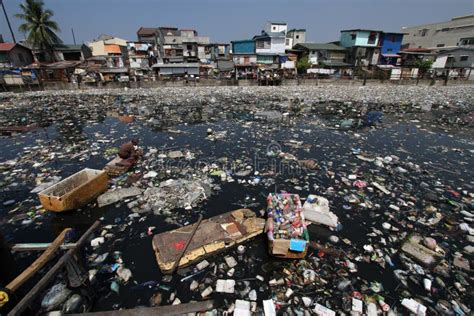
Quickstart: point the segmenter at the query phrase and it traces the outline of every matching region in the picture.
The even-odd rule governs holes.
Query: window
[[[273,26],[272,29],[274,32],[276,30],[276,26]]]
[[[460,61],[468,61],[469,57],[470,56],[465,55],[461,55],[463,56],[460,56]]]
[[[373,32],[372,31],[369,35],[368,40],[368,44],[375,44],[376,39],[377,35],[377,33]]]
[[[450,30],[450,28],[445,28],[441,29],[441,32],[446,32]]]
[[[22,53],[19,53],[18,56],[20,62],[24,63],[25,62],[24,57]]]
[[[387,51],[388,52],[392,52],[392,48],[388,48]]]
[[[443,47],[446,45],[444,44],[437,44],[437,47]]]
[[[428,29],[421,29],[423,30],[419,30],[419,35],[423,37],[427,35],[428,31]]]
[[[290,45],[290,39],[287,38],[286,41],[286,46]]]
[[[351,40],[355,40],[356,38],[356,33],[351,33]]]
[[[264,41],[257,41],[256,43],[256,47],[260,49],[263,49],[264,47]]]
[[[296,35],[296,39],[299,39],[299,35]]]
[[[396,42],[397,39],[396,35],[391,35],[391,40],[390,38],[391,42]]]

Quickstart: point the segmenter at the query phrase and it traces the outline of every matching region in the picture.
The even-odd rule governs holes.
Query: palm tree
[[[62,43],[62,42],[55,32],[60,32],[60,28],[56,22],[51,20],[52,16],[54,15],[52,11],[48,9],[44,9],[44,2],[41,0],[25,0],[25,3],[20,4],[20,7],[23,12],[15,15],[16,18],[22,19],[25,22],[19,26],[19,31],[23,33],[28,33],[26,41],[34,48],[49,51],[50,56],[53,61],[56,61],[53,49],[53,45]]]

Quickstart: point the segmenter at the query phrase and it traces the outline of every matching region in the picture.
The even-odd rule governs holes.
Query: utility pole
[[[73,39],[74,45],[76,45],[76,41],[74,32],[73,28],[71,28]]]
[[[0,0],[1,5],[6,19],[6,21],[8,25],[9,29],[11,33],[12,38],[14,43],[16,43],[16,41],[10,22],[4,5],[3,0]]]

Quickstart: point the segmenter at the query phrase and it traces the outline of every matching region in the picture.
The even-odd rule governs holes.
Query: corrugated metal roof
[[[0,51],[10,51],[16,44],[17,43],[0,43]]]
[[[341,61],[335,60],[326,60],[321,62],[324,66],[333,67],[351,67],[352,65]]]
[[[145,36],[150,35],[154,35],[158,30],[158,28],[142,27],[140,27],[140,28],[137,32],[138,35],[143,35]]]
[[[175,64],[155,64],[151,67],[156,68],[184,68],[182,67],[188,68],[199,67],[199,63],[177,63]]]
[[[78,51],[82,50],[82,46],[84,45],[74,45],[60,44],[56,44],[58,45],[54,45],[54,50],[59,51]]]
[[[105,46],[105,51],[108,53],[117,54],[121,54],[121,50],[119,45],[113,44],[108,44],[106,45]]]
[[[294,46],[294,48],[301,48],[309,50],[337,50],[342,51],[346,50],[345,48],[335,44],[331,43],[299,43]]]

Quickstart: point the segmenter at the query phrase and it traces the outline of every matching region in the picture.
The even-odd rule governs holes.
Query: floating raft
[[[118,176],[126,172],[132,167],[135,165],[135,162],[131,162],[130,160],[123,159],[118,156],[117,157],[112,160],[112,161],[108,162],[104,168],[104,171],[110,176]]]
[[[234,211],[228,212],[202,221],[196,231],[189,245],[187,250],[181,259],[178,266],[183,267],[191,264],[210,255],[217,253],[244,242],[262,233],[265,225],[265,220],[261,218],[257,218],[255,213],[248,209],[239,209]],[[161,270],[165,273],[170,272],[186,244],[188,238],[196,224],[192,224],[175,230],[162,233],[155,235],[152,242],[158,264]]]
[[[40,128],[35,124],[31,125],[23,126],[8,126],[0,127],[0,135],[10,135],[18,133],[23,133],[31,131]]]
[[[79,208],[85,205],[108,189],[108,177],[106,171],[86,168],[79,172],[38,193],[39,198],[42,205],[45,209],[56,212],[60,212]]]

